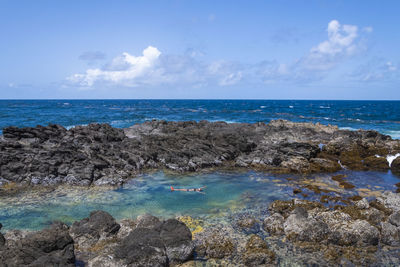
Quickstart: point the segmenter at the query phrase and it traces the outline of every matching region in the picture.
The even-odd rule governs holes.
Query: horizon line
[[[265,99],[251,98],[247,99],[243,98],[234,98],[230,99],[216,98],[29,98],[23,99],[25,98],[15,99],[11,98],[9,99],[0,99],[0,101],[57,101],[59,100],[78,101],[86,100],[91,101],[118,100],[163,100],[194,101],[198,100],[203,101],[400,101],[400,99],[283,99],[277,98],[279,99]]]

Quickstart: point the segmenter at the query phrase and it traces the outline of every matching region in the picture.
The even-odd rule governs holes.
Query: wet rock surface
[[[51,185],[63,183],[74,185],[118,185],[142,171],[149,169],[168,169],[179,172],[196,171],[206,168],[221,167],[242,167],[286,173],[334,172],[343,167],[356,170],[386,170],[390,167],[385,160],[386,155],[400,152],[400,142],[374,131],[354,131],[340,130],[335,126],[307,123],[295,123],[278,119],[267,124],[261,123],[250,124],[244,123],[206,122],[180,122],[150,121],[124,129],[113,128],[106,124],[91,124],[87,126],[78,126],[68,130],[58,125],[41,126],[24,128],[8,127],[3,130],[3,137],[0,141],[0,184],[13,183],[31,185]],[[399,170],[399,158],[392,162],[393,171]]]

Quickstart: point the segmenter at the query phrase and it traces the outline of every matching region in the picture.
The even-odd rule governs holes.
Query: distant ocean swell
[[[108,123],[114,127],[124,128],[147,120],[156,119],[173,121],[192,120],[224,121],[229,123],[242,122],[252,123],[257,122],[267,122],[277,119],[283,119],[300,122],[319,122],[323,124],[332,124],[348,130],[369,129],[376,130],[393,138],[400,139],[400,101],[333,101],[317,100],[313,101],[301,100],[0,100],[0,130],[8,126],[17,126],[22,127],[27,126],[46,125],[50,123],[60,124],[69,129],[77,125],[86,125],[90,123]]]

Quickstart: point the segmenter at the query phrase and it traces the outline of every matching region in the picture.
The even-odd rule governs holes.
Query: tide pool
[[[8,196],[3,193],[0,197],[0,222],[4,225],[4,230],[13,229],[24,229],[35,230],[44,228],[56,220],[62,221],[69,224],[88,216],[92,210],[105,210],[117,219],[134,218],[141,214],[148,213],[167,218],[187,215],[204,220],[216,220],[222,223],[229,223],[229,219],[236,213],[244,212],[253,213],[257,216],[265,216],[269,203],[278,199],[290,199],[294,197],[314,200],[319,199],[321,195],[307,189],[307,185],[313,185],[329,191],[326,195],[347,197],[353,195],[358,195],[370,198],[374,197],[384,190],[396,190],[395,185],[400,179],[389,172],[361,172],[343,171],[339,173],[347,175],[346,180],[356,186],[354,189],[348,190],[341,188],[336,181],[331,179],[333,174],[320,174],[308,176],[290,175],[274,175],[267,173],[250,171],[240,172],[222,172],[200,173],[183,175],[167,174],[160,172],[144,174],[132,179],[120,188],[99,187],[95,188],[70,187],[62,186],[54,188],[37,188],[16,195]],[[170,191],[170,185],[179,188],[194,188],[206,186],[204,193]],[[294,188],[301,188],[304,195],[292,193]]]

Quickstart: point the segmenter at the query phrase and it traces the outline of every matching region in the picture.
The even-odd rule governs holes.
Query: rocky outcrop
[[[40,231],[30,233],[20,239],[15,240],[7,239],[4,245],[0,247],[0,266],[10,266],[8,267],[19,266],[75,266],[74,243],[72,237],[69,235],[67,226],[61,223],[55,223],[50,228]]]
[[[168,169],[179,172],[192,171],[213,167],[242,167],[287,173],[334,172],[343,167],[358,170],[386,170],[390,167],[385,160],[387,154],[394,154],[400,151],[400,142],[374,131],[354,131],[340,130],[335,126],[307,123],[296,123],[280,120],[268,124],[260,123],[251,124],[245,123],[230,124],[223,122],[192,121],[180,122],[150,121],[124,129],[113,128],[106,124],[91,124],[87,126],[78,126],[69,130],[57,125],[41,126],[24,128],[8,127],[3,130],[3,137],[0,141],[0,184],[11,182],[28,185],[52,185],[62,183],[77,185],[120,185],[127,179],[146,169]],[[397,159],[392,164],[392,169],[396,171],[398,167]]]
[[[365,247],[372,246],[376,246],[380,243],[386,245],[398,245],[400,241],[400,195],[390,192],[386,192],[375,201],[368,202],[365,198],[352,204],[345,206],[337,206],[333,209],[326,208],[318,203],[314,202],[300,200],[280,201],[276,201],[271,204],[269,209],[271,213],[264,221],[264,229],[272,235],[285,235],[287,239],[296,242],[309,242],[328,245]]]
[[[156,217],[149,215],[140,216],[137,220],[124,220],[122,228],[111,215],[103,211],[93,211],[88,218],[76,222],[70,227],[62,223],[56,222],[50,228],[35,232],[11,230],[4,236],[0,233],[0,266],[76,266],[75,264],[90,266],[173,266],[191,260],[194,255],[194,244],[190,230],[185,224],[175,219],[161,220]]]

